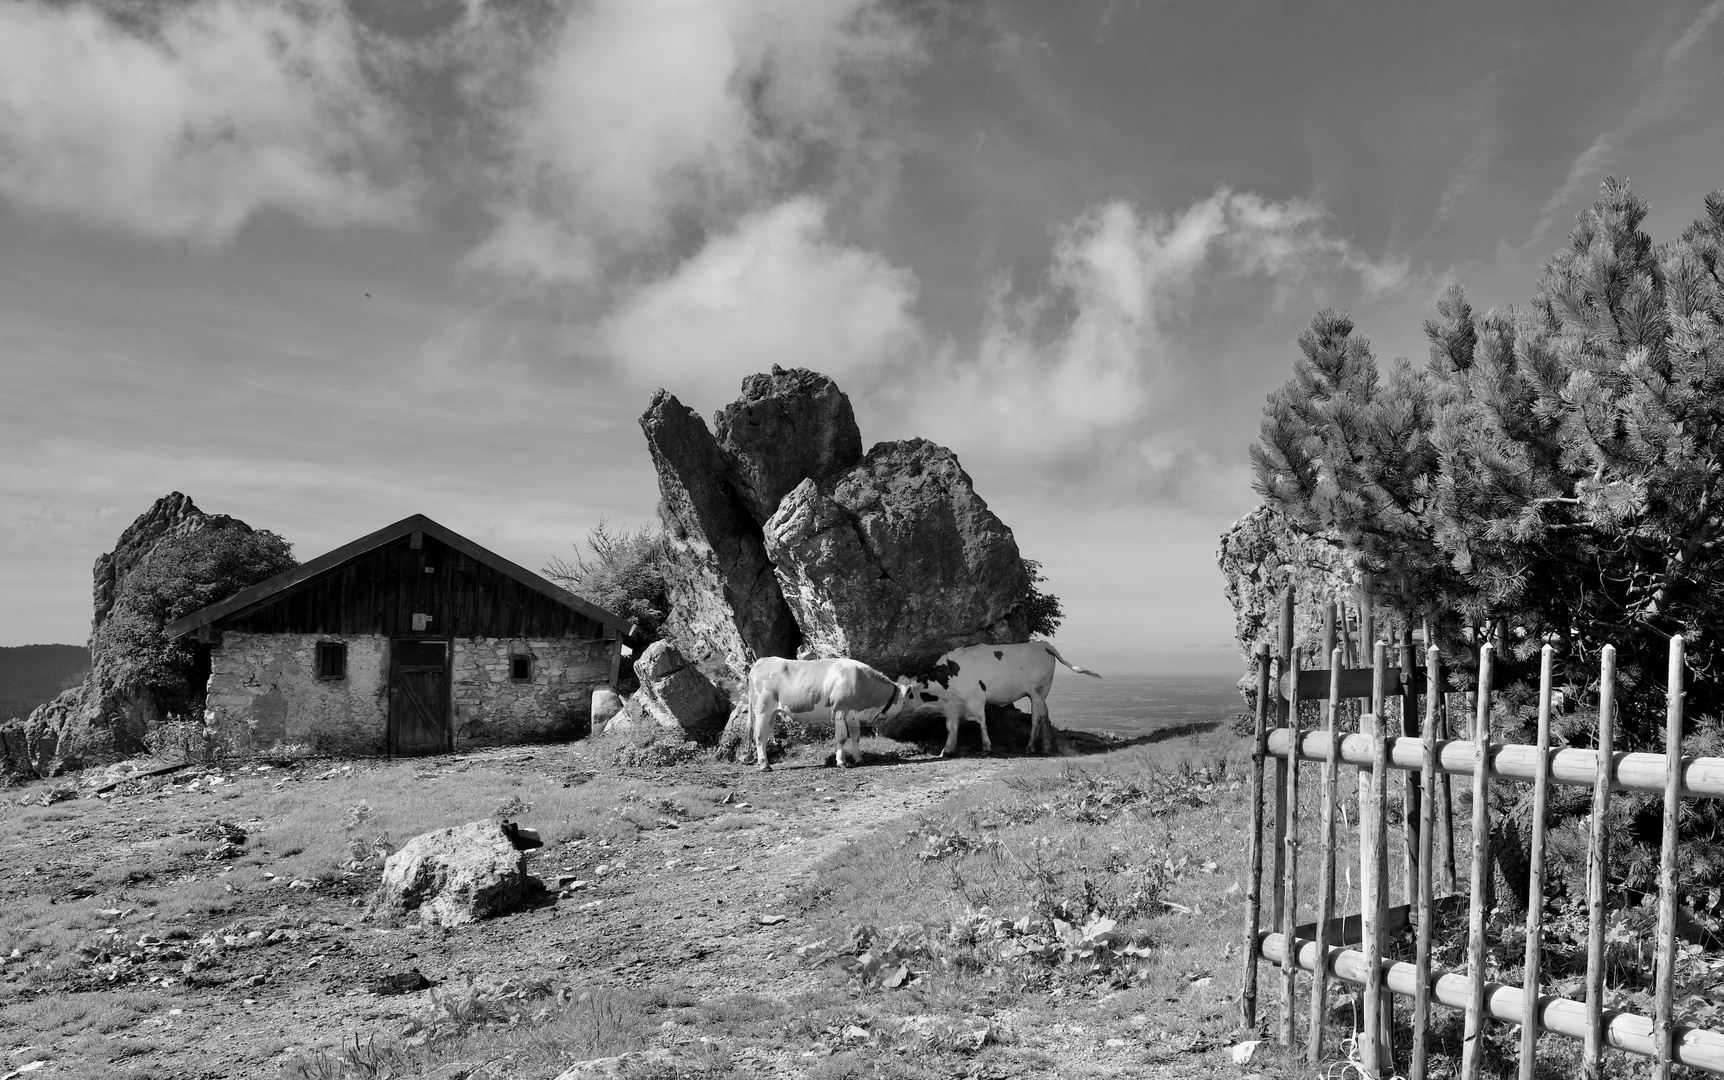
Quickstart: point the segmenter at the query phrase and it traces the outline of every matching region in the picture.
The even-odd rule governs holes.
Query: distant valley
[[[85,646],[57,644],[40,644],[0,648],[0,721],[25,717],[37,706],[56,697],[62,690],[77,684],[90,669],[89,652]]]

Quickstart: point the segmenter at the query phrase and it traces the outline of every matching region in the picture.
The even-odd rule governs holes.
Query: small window
[[[317,678],[322,679],[345,679],[347,664],[347,647],[345,643],[319,642],[316,647],[316,658]]]
[[[514,681],[530,681],[532,677],[532,659],[531,655],[516,654],[511,657],[511,676]]]

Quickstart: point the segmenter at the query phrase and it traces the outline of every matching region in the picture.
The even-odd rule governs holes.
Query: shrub
[[[636,531],[613,531],[603,517],[585,538],[586,553],[577,542],[573,563],[554,557],[541,571],[546,577],[592,603],[634,621],[647,639],[656,638],[669,609],[667,586],[668,543],[664,533],[646,526]]]

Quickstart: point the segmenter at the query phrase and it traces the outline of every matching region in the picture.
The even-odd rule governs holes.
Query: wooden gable
[[[243,632],[441,637],[631,638],[635,629],[623,618],[598,608],[424,517],[415,515],[181,619],[167,628],[171,637],[208,628]]]

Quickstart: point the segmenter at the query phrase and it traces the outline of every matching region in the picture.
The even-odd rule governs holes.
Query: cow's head
[[[897,702],[894,714],[912,714],[926,708],[940,708],[944,700],[945,686],[940,682],[924,677],[902,676],[896,680],[898,688]]]

